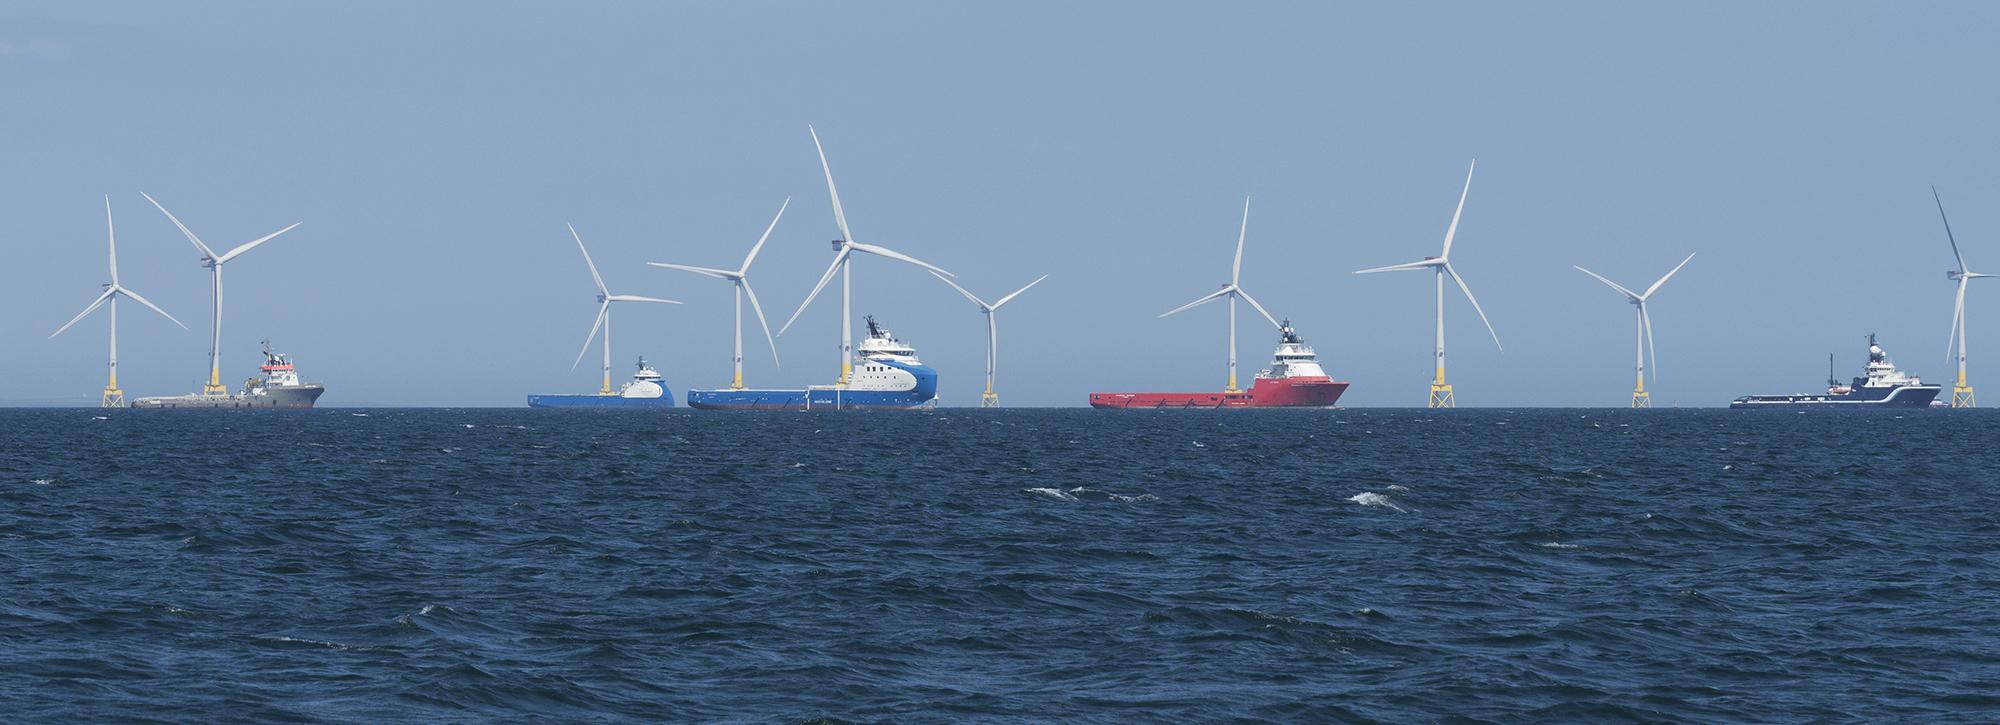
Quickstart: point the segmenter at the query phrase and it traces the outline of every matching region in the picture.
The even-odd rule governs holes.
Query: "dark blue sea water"
[[[301,412],[0,411],[0,708],[8,721],[285,719],[341,721],[592,720],[1371,720],[1992,721],[2000,718],[2000,416],[1990,414],[1808,415],[1723,411],[948,411],[925,414],[591,414],[555,410],[331,410]]]

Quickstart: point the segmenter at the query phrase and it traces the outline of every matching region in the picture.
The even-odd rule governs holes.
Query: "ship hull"
[[[196,394],[177,396],[147,397],[134,400],[129,406],[135,409],[311,409],[325,390],[323,385],[311,384],[291,386],[266,386],[262,395],[208,395]]]
[[[1934,385],[1908,385],[1891,388],[1859,388],[1850,393],[1842,395],[1820,394],[1775,395],[1754,395],[1736,399],[1729,405],[1731,409],[1796,408],[1810,407],[1827,408],[1927,408],[1941,391],[1941,387]]]
[[[1090,393],[1089,401],[1093,408],[1112,409],[1134,408],[1143,409],[1269,408],[1333,408],[1350,383],[1319,378],[1259,378],[1250,390],[1236,393]]]
[[[528,406],[534,408],[638,409],[670,409],[674,407],[674,400],[671,392],[665,392],[659,397],[626,397],[616,394],[564,394],[530,395],[527,400]]]

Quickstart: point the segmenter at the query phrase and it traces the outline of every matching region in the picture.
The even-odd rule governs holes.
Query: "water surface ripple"
[[[1039,719],[1070,722],[1239,718],[1266,720],[1839,720],[1990,721],[2000,716],[2000,509],[1995,503],[2000,416],[1981,412],[1872,415],[1580,410],[1107,412],[1076,410],[946,411],[924,414],[614,415],[548,410],[326,410],[303,412],[0,411],[0,706],[12,721],[74,719],[424,721],[480,719],[699,720]]]

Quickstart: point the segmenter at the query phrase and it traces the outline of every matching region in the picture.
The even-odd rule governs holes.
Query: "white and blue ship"
[[[1883,348],[1876,343],[1875,334],[1869,334],[1868,361],[1864,367],[1865,376],[1852,378],[1851,383],[1844,383],[1833,376],[1831,355],[1827,392],[1820,394],[1767,394],[1742,396],[1732,401],[1730,407],[1736,409],[1808,407],[1871,408],[1922,408],[1930,406],[1941,390],[1940,385],[1924,383],[1920,378],[1901,371],[1889,360]]]
[[[719,410],[905,410],[934,408],[937,403],[937,372],[919,360],[914,348],[900,341],[868,316],[866,320],[868,334],[856,352],[852,370],[845,384],[810,386],[803,390],[749,389],[688,390],[688,405],[693,408]]]
[[[599,393],[585,394],[553,394],[528,396],[528,406],[534,408],[656,409],[668,409],[674,407],[674,399],[662,376],[640,357],[637,364],[638,368],[632,379],[614,393],[607,388]]]

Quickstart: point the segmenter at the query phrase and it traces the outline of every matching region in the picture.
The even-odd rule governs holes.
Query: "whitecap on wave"
[[[1374,492],[1363,492],[1348,499],[1363,506],[1376,507],[1384,507],[1407,514],[1408,510],[1398,505],[1387,495]]]
[[[1067,490],[1049,487],[1026,488],[1022,491],[1066,501],[1080,501],[1086,499],[1106,500],[1124,503],[1140,503],[1158,501],[1157,497],[1151,494],[1127,495],[1079,486]]]

